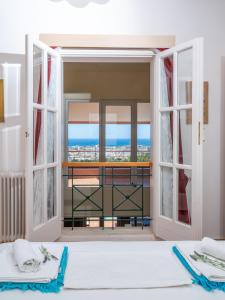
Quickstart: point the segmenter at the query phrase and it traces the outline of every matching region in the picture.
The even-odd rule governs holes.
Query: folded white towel
[[[21,272],[37,272],[40,268],[41,262],[42,262],[40,258],[34,251],[30,242],[26,240],[21,239],[17,239],[13,244],[13,252],[16,263],[18,267]]]
[[[177,247],[183,256],[195,272],[200,275],[204,275],[208,280],[212,281],[221,282],[225,282],[225,271],[205,262],[204,262],[200,260],[196,260],[192,258],[193,254],[195,254],[195,251],[200,254],[204,254],[200,251],[201,241],[199,244],[197,241],[195,245],[187,244],[185,244],[177,242]]]
[[[44,263],[42,263],[40,269],[36,272],[21,272],[16,264],[13,248],[13,243],[11,244],[5,244],[2,250],[0,248],[0,282],[32,282],[41,283],[48,282],[56,278],[58,274],[59,270],[60,262],[63,251],[63,245],[56,243],[30,243],[35,253],[40,261],[44,261],[44,257],[40,250],[42,246],[46,248],[51,254],[58,258],[58,260],[54,259],[48,260]]]
[[[225,261],[225,246],[220,243],[219,242],[214,240],[210,238],[204,237],[206,238],[203,238],[200,244],[200,251],[206,254],[213,256],[213,257],[221,259]]]

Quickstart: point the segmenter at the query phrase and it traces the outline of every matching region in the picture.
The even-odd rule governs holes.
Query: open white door
[[[27,68],[27,141],[26,164],[26,238],[33,241],[54,241],[60,236],[61,230],[61,58],[57,51],[50,48],[44,44],[38,41],[34,41],[28,36],[26,42]]]
[[[203,116],[203,40],[199,38],[157,54],[155,60],[155,76],[154,123],[154,149],[153,168],[154,190],[154,233],[159,237],[166,240],[197,239],[202,237],[202,164],[202,138]]]

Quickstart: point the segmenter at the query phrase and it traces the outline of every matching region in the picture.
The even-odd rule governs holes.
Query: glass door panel
[[[167,167],[161,167],[161,194],[160,199],[161,207],[161,215],[166,217],[172,219],[173,215],[173,168]]]
[[[165,162],[169,163],[173,162],[173,112],[167,111],[169,112],[161,112],[161,122],[160,139],[161,145],[160,143],[161,152],[160,150],[161,156],[161,162]]]
[[[192,197],[192,189],[191,174],[191,170],[179,169],[177,178],[178,182],[177,186],[178,188],[178,201],[177,205],[178,209],[177,213],[178,213],[177,219],[178,221],[186,224],[191,225],[191,217]]]
[[[106,161],[131,161],[131,106],[120,105],[116,106],[107,105],[105,113],[105,157]]]
[[[150,103],[137,103],[137,161],[141,161],[148,162],[151,160],[151,130],[150,109]]]
[[[192,164],[192,110],[190,109],[185,109],[187,110],[182,110],[178,111],[177,115],[178,117],[178,162],[179,164],[190,165]]]
[[[99,161],[100,145],[100,121],[99,102],[88,102],[77,99],[68,101],[67,110],[66,130],[67,134],[66,133],[67,138],[66,147],[67,148],[65,160],[72,162],[95,162]],[[79,169],[75,169],[70,171],[70,175],[68,179],[66,187],[68,187],[64,191],[65,195],[72,194],[69,190],[72,186],[72,184],[88,186],[86,185],[95,186],[99,185],[100,181],[99,172],[99,168],[83,168]]]
[[[33,209],[33,226],[35,227],[39,225],[44,223],[45,218],[44,211],[45,213],[44,189],[44,170],[38,170],[33,172],[33,202],[34,200]]]
[[[157,102],[155,106],[156,123],[155,146],[159,151],[155,157],[153,165],[157,180],[157,186],[154,193],[155,197],[154,202],[158,210],[156,226],[156,235],[166,239],[191,239],[202,236],[202,152],[201,133],[203,114],[203,79],[202,40],[198,39],[179,46],[169,49],[157,55],[155,65],[157,72],[156,76],[157,88],[156,96]]]
[[[56,214],[56,209],[57,205],[56,200],[56,168],[48,168],[47,173],[47,216],[48,220],[52,219]]]
[[[27,37],[26,43],[27,57],[27,103],[28,107],[27,122],[28,133],[27,136],[27,156],[26,185],[26,197],[29,201],[25,202],[27,206],[26,227],[27,232],[26,235],[29,240],[38,241],[53,241],[58,238],[61,232],[61,149],[61,84],[60,65],[61,67],[60,57],[57,51],[52,49],[37,40],[35,43],[31,37]]]
[[[44,114],[43,110],[39,109],[34,109],[33,112],[33,164],[36,165],[42,165],[44,162]]]
[[[178,94],[178,104],[181,105],[191,104],[192,102],[192,77],[193,63],[192,65],[193,49],[191,48],[178,52],[177,57],[177,78],[178,84],[177,82]]]
[[[99,147],[100,143],[99,130],[99,103],[87,103],[75,101],[71,101],[68,105],[68,122],[67,126],[68,148],[68,154],[67,158],[69,162],[81,161],[85,162],[86,161],[92,162],[99,161]]]
[[[36,46],[33,46],[33,102],[38,104],[42,104],[43,102],[43,97],[42,90],[43,92],[42,85],[42,80],[43,74],[42,76],[43,68],[43,50]]]
[[[173,95],[173,57],[172,55],[161,59],[161,87],[162,87],[160,92],[161,94],[161,102],[160,100],[161,107],[172,107],[174,102]]]
[[[56,88],[57,80],[56,76],[57,60],[56,58],[48,54],[47,57],[47,105],[50,107],[55,107],[56,105]]]
[[[47,114],[47,137],[48,141],[47,146],[47,163],[51,163],[55,162],[56,158],[56,148],[55,150],[56,144],[56,113],[51,111],[48,111]]]

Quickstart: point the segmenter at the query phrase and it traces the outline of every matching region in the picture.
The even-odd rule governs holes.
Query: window
[[[68,160],[69,162],[84,161],[82,162],[89,161],[87,162],[99,161],[99,103],[82,103],[70,102],[68,106]]]
[[[69,162],[92,162],[101,161],[118,162],[140,161],[147,162],[151,160],[151,143],[150,104],[138,102],[133,100],[114,105],[106,101],[102,100],[97,102],[68,101],[67,111],[68,110],[66,118],[67,134],[66,147],[67,151],[66,158]],[[104,113],[100,116],[100,111]],[[100,136],[102,139],[100,144]]]
[[[114,106],[106,105],[106,113],[105,136],[105,157],[106,161],[131,161],[131,106]]]
[[[69,101],[67,109],[68,109],[67,118],[67,142],[66,146],[67,150],[67,160],[70,162],[92,162],[99,161],[99,133],[100,129],[99,120],[99,103],[84,102],[74,101]],[[77,185],[99,185],[99,169],[90,169],[74,169],[73,172],[74,179],[73,183]],[[72,177],[68,177],[68,187],[72,187]],[[70,169],[70,175],[72,175],[71,171]]]
[[[150,137],[151,135],[150,114],[150,104],[148,103],[138,103],[137,106],[137,161],[141,161],[145,162],[150,161],[151,157],[151,151],[150,153],[151,147],[151,141]]]

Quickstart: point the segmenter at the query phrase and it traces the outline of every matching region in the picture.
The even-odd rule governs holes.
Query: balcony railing
[[[139,217],[142,221],[142,228],[144,225],[144,217],[150,217],[145,215],[144,204],[144,188],[149,188],[150,184],[150,181],[152,162],[63,162],[64,176],[67,178],[68,186],[71,190],[71,201],[72,229],[74,226],[74,222],[76,217],[76,213],[96,213],[100,218],[104,228],[104,220],[109,217],[112,218],[112,228],[114,228],[114,221],[117,216],[123,212],[130,213],[130,217]],[[112,201],[110,216],[109,215],[105,215],[104,187],[110,188]],[[83,199],[78,199],[77,194]],[[89,188],[85,192],[85,187]],[[133,199],[135,195],[137,199]]]

